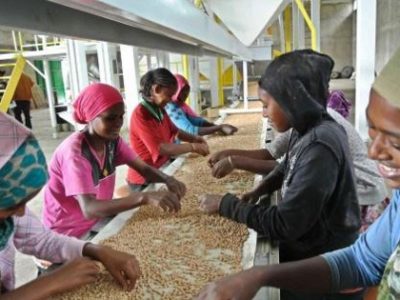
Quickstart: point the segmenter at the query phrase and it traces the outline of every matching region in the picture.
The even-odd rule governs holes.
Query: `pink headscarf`
[[[192,109],[189,105],[184,102],[181,102],[177,99],[179,99],[179,96],[183,88],[187,86],[190,87],[188,82],[186,79],[186,78],[179,74],[175,74],[175,77],[177,81],[177,85],[178,84],[176,93],[172,96],[172,101],[178,105],[179,105],[182,110],[188,115],[191,116],[196,117],[198,116]]]
[[[77,122],[82,124],[86,124],[94,119],[99,115],[108,109],[116,104],[124,102],[122,96],[117,89],[109,85],[101,83],[95,83],[90,85],[84,89],[73,103],[74,111],[74,118]]]

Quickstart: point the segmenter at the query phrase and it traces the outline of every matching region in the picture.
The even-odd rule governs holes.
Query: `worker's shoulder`
[[[335,151],[335,152],[342,148],[342,144],[347,142],[347,136],[345,131],[343,127],[339,124],[333,120],[324,120],[318,125],[311,129],[301,140],[304,145],[321,144]]]
[[[27,83],[32,83],[33,85],[33,81],[31,77],[24,73],[21,74],[20,82]]]

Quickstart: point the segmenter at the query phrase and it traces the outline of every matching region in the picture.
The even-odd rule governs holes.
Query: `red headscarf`
[[[116,104],[124,102],[122,96],[117,89],[109,85],[101,83],[95,83],[90,85],[84,89],[73,103],[74,111],[74,118],[77,122],[82,124],[86,124],[94,119],[99,115],[108,109]]]
[[[189,105],[184,102],[180,102],[179,99],[180,94],[183,88],[187,86],[190,87],[188,82],[186,79],[186,78],[179,74],[175,74],[175,77],[177,81],[177,89],[176,93],[172,96],[172,101],[181,107],[181,108],[186,114],[190,116],[196,117],[198,116],[192,109]]]

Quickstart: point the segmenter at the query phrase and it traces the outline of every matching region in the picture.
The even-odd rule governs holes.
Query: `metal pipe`
[[[14,49],[10,49],[4,48],[6,49],[0,49],[0,52],[6,52],[7,53],[16,51]]]
[[[0,67],[13,67],[17,64],[15,63],[2,63],[1,62]]]
[[[20,32],[18,32],[18,37],[20,49],[20,51],[24,51],[23,50],[24,46],[23,48],[22,33]]]
[[[39,70],[33,63],[28,60],[25,61],[36,71],[34,72],[36,72],[44,79],[46,80],[46,75]]]
[[[15,35],[15,31],[12,31],[12,35],[14,47],[15,51],[18,51],[17,40]]]
[[[37,35],[34,35],[35,47],[38,52],[39,49],[38,43],[38,39]]]

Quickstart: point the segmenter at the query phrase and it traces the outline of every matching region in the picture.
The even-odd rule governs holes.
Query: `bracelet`
[[[231,156],[228,156],[228,160],[230,164],[231,167],[234,168],[235,168],[233,163],[232,158]]]

